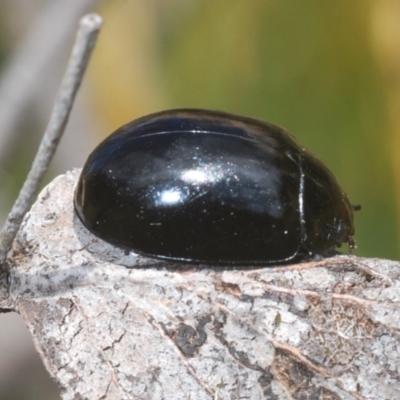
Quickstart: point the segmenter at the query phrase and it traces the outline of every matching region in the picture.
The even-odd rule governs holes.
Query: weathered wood
[[[52,377],[64,388],[64,399],[288,399],[400,399],[400,263],[392,261],[341,256],[320,261],[275,268],[231,269],[183,266],[145,258],[114,248],[89,233],[74,214],[72,199],[79,171],[75,170],[55,179],[41,194],[24,221],[10,254],[9,297],[0,289],[0,308],[13,308],[21,314],[33,337],[36,347]]]

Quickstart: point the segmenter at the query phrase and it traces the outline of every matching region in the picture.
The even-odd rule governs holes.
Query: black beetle
[[[345,241],[351,250],[354,246],[353,206],[333,175],[326,166],[300,145],[292,135],[278,126],[254,119],[221,112],[183,109],[161,112],[140,118],[123,126],[103,141],[90,155],[82,171],[75,195],[75,208],[83,224],[94,234],[108,242],[144,255],[168,260],[223,265],[263,265],[284,263],[302,259],[315,254],[327,256]]]

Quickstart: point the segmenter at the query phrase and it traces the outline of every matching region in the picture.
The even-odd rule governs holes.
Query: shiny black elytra
[[[347,195],[343,192],[333,174],[317,159],[297,142],[293,136],[278,126],[258,120],[221,112],[198,110],[172,110],[149,115],[126,124],[103,141],[90,155],[82,171],[75,195],[75,207],[80,219],[89,230],[105,241],[147,256],[177,261],[225,265],[268,265],[298,260],[316,254],[327,256],[344,242],[348,242],[351,250],[354,246],[353,210]]]

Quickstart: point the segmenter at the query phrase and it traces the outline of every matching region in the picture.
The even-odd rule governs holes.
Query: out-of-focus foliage
[[[358,255],[388,258],[399,258],[393,166],[391,134],[387,114],[387,92],[371,44],[371,20],[374,10],[366,0],[326,2],[311,0],[296,2],[284,0],[233,2],[229,0],[201,1],[106,1],[101,9],[106,21],[93,66],[93,80],[96,102],[104,119],[105,134],[134,118],[164,108],[189,107],[219,109],[265,119],[285,127],[293,133],[331,168],[355,204],[362,204],[363,208],[356,216]]]

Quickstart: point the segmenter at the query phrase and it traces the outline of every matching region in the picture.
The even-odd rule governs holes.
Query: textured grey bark
[[[79,171],[75,170],[55,179],[41,194],[24,221],[8,259],[10,270],[8,280],[0,285],[0,307],[14,309],[22,315],[33,337],[36,347],[52,377],[64,388],[63,399],[253,399],[400,399],[400,282],[400,263],[392,261],[341,256],[320,261],[275,268],[239,269],[217,269],[178,265],[152,260],[119,250],[90,234],[82,225],[74,213],[72,199]],[[9,293],[1,289],[8,285]]]

